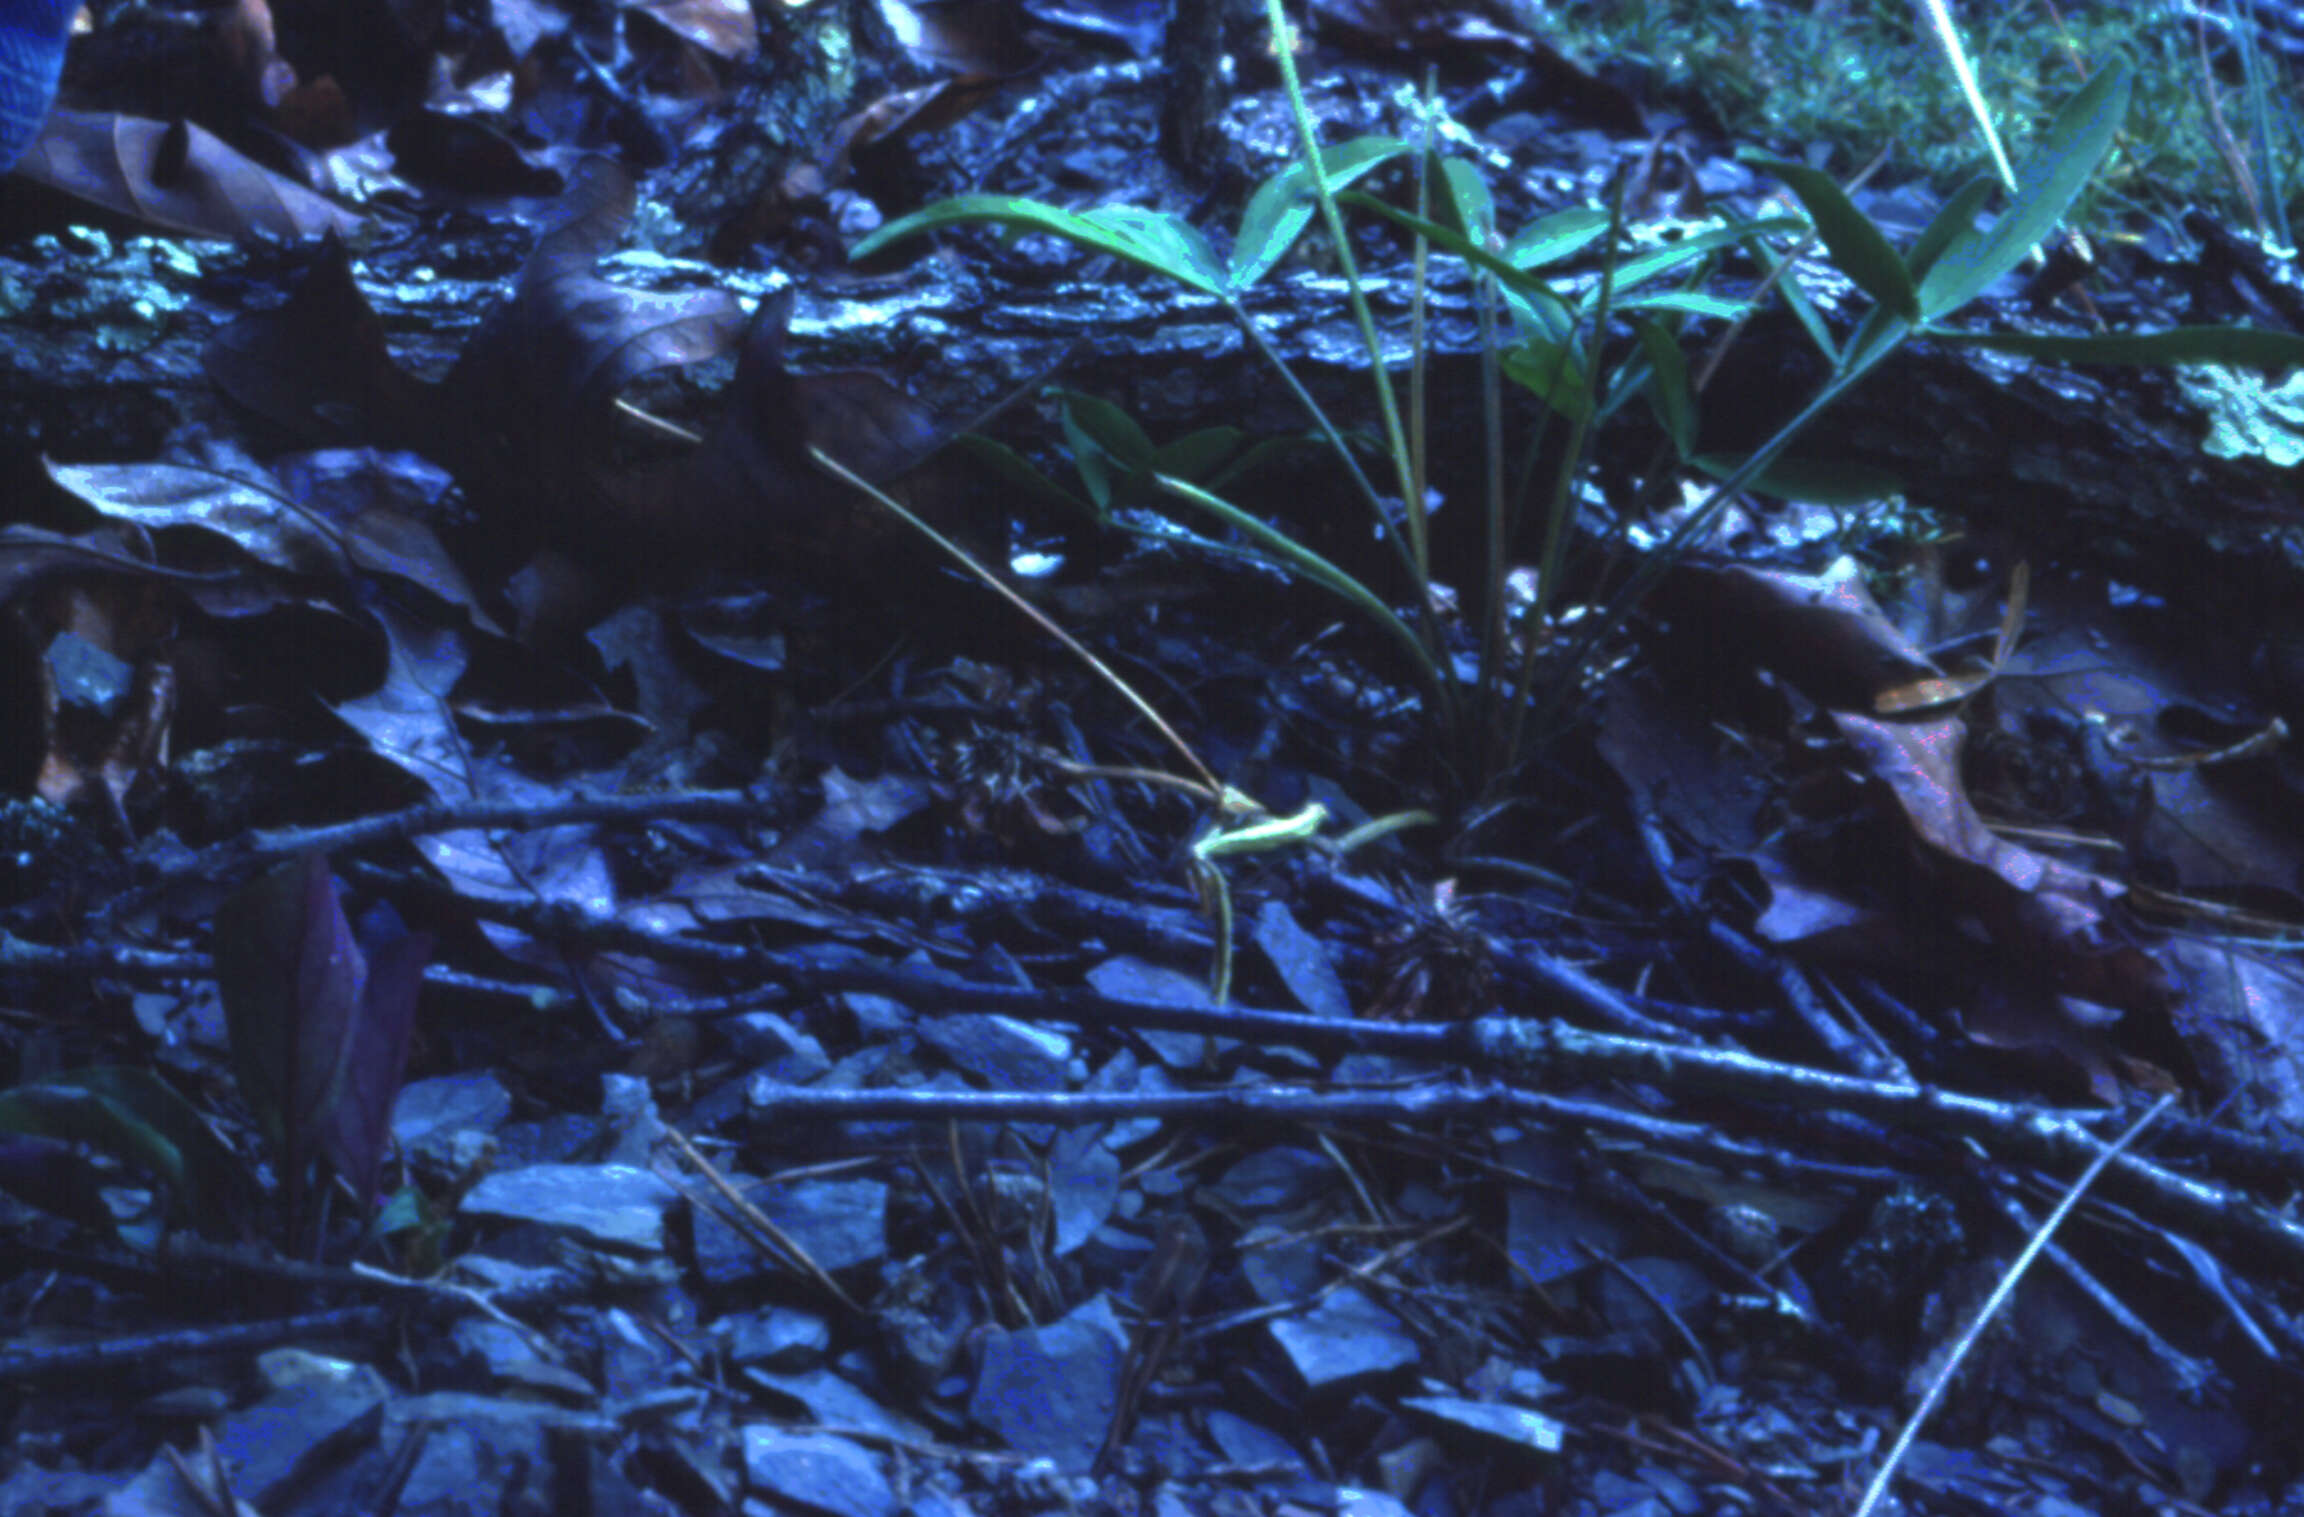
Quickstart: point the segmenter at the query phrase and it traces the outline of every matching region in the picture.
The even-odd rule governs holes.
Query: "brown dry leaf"
[[[1944,674],[1883,612],[1866,587],[1856,561],[1843,556],[1818,576],[1736,565],[1683,564],[1673,571],[1670,589],[1674,611],[1693,613],[1711,635],[1734,638],[1753,660],[1778,671],[1816,701],[1841,709],[1870,709],[1878,693]]]
[[[747,0],[628,0],[628,10],[647,16],[684,41],[716,57],[731,61],[749,58],[758,50],[759,40],[756,18]]]
[[[437,387],[410,376],[393,361],[384,341],[382,322],[353,278],[349,255],[341,241],[330,235],[314,250],[310,266],[284,305],[238,318],[219,331],[201,357],[207,374],[230,398],[311,441],[375,441],[439,454],[444,427],[438,419]]]
[[[723,411],[701,447],[663,465],[627,473],[603,496],[617,537],[662,565],[693,563],[702,555],[755,555],[770,544],[823,544],[826,530],[859,508],[852,495],[816,470],[807,455],[813,444],[874,483],[892,479],[918,463],[949,438],[923,407],[879,375],[854,370],[795,376],[782,363],[789,293],[764,301],[748,335]]]
[[[59,808],[97,814],[119,836],[127,836],[126,802],[134,786],[162,766],[176,699],[176,681],[163,641],[174,620],[157,585],[108,576],[50,585],[21,609],[33,662],[30,684],[38,693],[34,720],[40,757],[33,793]]]
[[[1864,773],[1885,784],[1918,841],[1933,854],[1942,885],[1955,893],[1947,909],[1973,915],[2004,950],[2040,966],[2065,993],[2126,1011],[2165,1007],[2168,984],[2161,966],[2108,920],[2109,905],[2125,892],[2120,884],[2001,839],[1987,826],[1959,786],[1959,755],[1967,728],[1957,717],[1898,724],[1840,712],[1834,722],[1862,760]]]
[[[106,517],[155,531],[196,527],[232,542],[259,562],[291,574],[340,581],[348,577],[350,563],[342,536],[300,509],[272,481],[243,479],[212,469],[157,463],[118,465],[50,465],[48,471],[57,484]]]
[[[328,233],[350,234],[363,224],[357,215],[251,161],[200,126],[59,110],[17,168],[21,175],[169,235],[244,240],[260,237],[295,241]]]
[[[460,479],[480,497],[509,503],[531,531],[574,548],[612,544],[610,555],[653,534],[652,523],[632,520],[604,486],[615,429],[612,407],[623,387],[643,374],[721,356],[735,346],[744,316],[734,296],[719,288],[660,296],[623,289],[597,276],[592,265],[614,246],[633,213],[634,191],[628,175],[602,159],[580,164],[558,224],[542,238],[523,271],[513,300],[489,315],[446,380],[447,456],[455,459]]]
[[[2209,1091],[2218,1098],[2236,1092],[2242,1098],[2236,1114],[2243,1129],[2258,1130],[2269,1124],[2291,1134],[2304,1126],[2304,978],[2294,963],[2249,947],[2178,938],[2169,946],[2168,957],[2182,993],[2172,1013],[2175,1027]]]
[[[2013,569],[1999,633],[1990,662],[1979,669],[1969,669],[1941,678],[1925,678],[1876,692],[1874,699],[1874,713],[1885,716],[1909,715],[1947,705],[1963,703],[1991,683],[2014,655],[2021,639],[2029,587],[2029,565],[2020,561]]]

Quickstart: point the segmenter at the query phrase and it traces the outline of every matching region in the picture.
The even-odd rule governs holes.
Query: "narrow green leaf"
[[[1125,410],[1106,399],[1076,391],[1065,391],[1063,397],[1067,420],[1108,456],[1129,470],[1138,471],[1151,467],[1157,451],[1150,438]]]
[[[1277,562],[1359,609],[1370,621],[1402,646],[1428,691],[1441,689],[1442,677],[1432,655],[1415,632],[1370,589],[1324,557],[1255,516],[1191,484],[1163,475],[1154,481],[1169,494],[1218,518],[1271,554]]]
[[[1327,445],[1315,435],[1305,435],[1268,438],[1258,441],[1230,460],[1201,484],[1211,490],[1226,488],[1234,480],[1245,477],[1281,459],[1310,453],[1325,454]]]
[[[1697,427],[1696,405],[1688,380],[1685,357],[1674,335],[1657,321],[1634,317],[1633,324],[1650,369],[1650,382],[1645,390],[1650,404],[1680,458],[1688,457],[1695,443]]]
[[[1804,164],[1764,156],[1749,160],[1785,181],[1803,203],[1834,265],[1876,301],[1909,320],[1919,319],[1918,292],[1910,272],[1877,225],[1862,212],[1830,175]]]
[[[38,1136],[60,1141],[82,1143],[174,1189],[182,1177],[182,1153],[153,1126],[110,1098],[62,1081],[16,1087],[0,1094],[0,1132]]]
[[[1085,215],[1089,223],[1112,230],[1136,247],[1140,263],[1168,273],[1179,282],[1209,294],[1219,293],[1224,281],[1223,265],[1204,235],[1180,217],[1122,203],[1098,207]]]
[[[1492,245],[1495,233],[1495,206],[1490,187],[1475,165],[1459,158],[1450,157],[1441,160],[1439,167],[1460,227],[1473,241],[1483,246]]]
[[[1063,410],[1061,423],[1074,466],[1099,517],[1111,512],[1122,472],[1116,469],[1108,453],[1084,425],[1077,410],[1069,404]]]
[[[1009,485],[1051,504],[1095,515],[1095,510],[1091,503],[1061,485],[1008,445],[977,433],[964,433],[954,441],[957,449],[969,454]]]
[[[1645,282],[1678,270],[1723,248],[1751,238],[1780,233],[1803,233],[1808,228],[1799,218],[1779,216],[1732,224],[1697,233],[1675,243],[1623,259],[1618,266],[1613,284],[1619,295]]]
[[[1410,144],[1403,139],[1383,134],[1370,134],[1321,149],[1321,162],[1332,190],[1350,184],[1381,164],[1410,151]]]
[[[1307,179],[1293,167],[1264,181],[1248,200],[1237,234],[1226,284],[1234,293],[1248,289],[1264,277],[1308,226],[1316,207],[1306,191]]]
[[[1538,338],[1528,338],[1505,352],[1501,360],[1501,372],[1573,421],[1589,421],[1595,412],[1594,398],[1585,380],[1585,367],[1579,349]]]
[[[1742,319],[1749,311],[1751,303],[1746,300],[1728,299],[1696,290],[1666,291],[1629,295],[1615,302],[1617,311],[1664,311],[1727,321]]]
[[[2010,207],[1981,238],[1971,243],[1956,238],[1944,250],[1920,285],[1920,307],[1924,319],[1933,320],[1960,308],[2014,268],[2055,228],[2107,155],[2126,112],[2132,79],[2126,62],[2116,62],[2100,70],[2060,111],[2022,172]]]
[[[1979,175],[1968,181],[1948,199],[1914,241],[1907,254],[1908,267],[1914,280],[1923,281],[1946,250],[1961,239],[1976,240],[1981,236],[1975,226],[1975,218],[1995,188],[1995,182],[1989,175]]]
[[[1239,453],[1247,435],[1237,427],[1217,426],[1195,431],[1159,447],[1150,461],[1151,470],[1200,484]]]
[[[1776,277],[1776,288],[1780,290],[1788,307],[1828,362],[1837,367],[1840,361],[1841,351],[1829,328],[1801,282],[1792,271],[1782,270],[1783,257],[1763,245],[1755,245],[1755,254],[1769,274]]]
[[[1472,242],[1454,229],[1357,191],[1338,195],[1338,203],[1374,213],[1425,239],[1438,249],[1461,258],[1496,276],[1506,288],[1525,291],[1545,288],[1542,281],[1518,268],[1496,253]]]
[[[198,1110],[153,1070],[101,1065],[78,1068],[0,1094],[0,1132],[19,1132],[78,1142],[138,1169],[168,1187],[174,1212],[211,1237],[229,1232],[233,1224],[229,1195],[240,1170],[237,1159],[215,1136]]]
[[[1885,306],[1877,306],[1869,313],[1842,350],[1840,380],[1845,382],[1868,370],[1883,359],[1911,334],[1913,326]]]
[[[1305,229],[1316,210],[1316,195],[1306,164],[1299,161],[1268,179],[1251,195],[1235,238],[1231,263],[1225,277],[1226,287],[1236,295],[1264,277]],[[1382,163],[1407,151],[1407,144],[1396,138],[1374,134],[1321,150],[1321,161],[1332,187],[1348,185]]]
[[[1555,213],[1527,226],[1506,243],[1503,256],[1518,269],[1532,270],[1565,260],[1605,235],[1610,219],[1607,211],[1593,208],[1578,208]]]
[[[1099,216],[1098,211],[1083,215],[1019,197],[980,194],[951,197],[881,227],[860,242],[850,256],[862,260],[905,238],[953,226],[995,224],[1061,237],[1089,251],[1106,254],[1166,276],[1202,293],[1213,295],[1222,292],[1212,252],[1190,227],[1177,223],[1188,236],[1148,243],[1142,223]]]
[[[1568,340],[1575,330],[1575,315],[1567,304],[1546,287],[1532,289],[1506,289],[1502,292],[1517,335],[1524,337],[1535,337],[1556,342]]]

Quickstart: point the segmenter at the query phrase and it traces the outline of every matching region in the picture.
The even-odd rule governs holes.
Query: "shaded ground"
[[[1047,238],[955,232],[846,264],[870,226],[964,190],[1172,210],[1221,237],[1294,150],[1294,124],[1245,17],[1226,34],[1239,74],[1197,163],[1164,159],[1157,37],[1129,17],[1036,15],[1030,37],[931,11],[749,17],[705,8],[570,17],[279,13],[279,71],[208,29],[109,17],[67,78],[68,105],[201,116],[186,172],[111,115],[64,119],[31,170],[179,230],[345,232],[356,250],[142,242],[31,225],[5,255],[8,472],[0,969],[8,1510],[373,1512],[1846,1512],[1963,1333],[2082,1169],[2167,1094],[1978,1340],[1897,1476],[1902,1511],[2288,1511],[2297,1323],[2295,972],[2296,527],[2283,395],[2239,378],[2049,368],[1920,343],[1820,425],[1804,458],[1836,487],[1740,500],[1620,629],[1582,639],[1642,548],[1700,493],[1644,402],[1598,424],[1548,617],[1498,610],[1494,642],[1531,670],[1537,718],[1498,762],[1516,696],[1474,678],[1488,585],[1481,293],[1441,259],[1427,295],[1434,596],[1420,600],[1298,404],[1217,305]],[[1664,87],[1630,92],[1553,54],[1523,20],[1326,15],[1302,64],[1325,139],[1422,134],[1410,87],[1429,58],[1506,231],[1611,200],[1650,245],[1788,204]],[[2204,221],[2105,249],[2093,277],[1995,290],[1978,329],[2295,325],[2286,267]],[[1377,433],[1364,351],[1315,236],[1242,301],[1272,346],[1349,431]],[[1169,519],[1126,424],[1223,489],[1398,607],[1450,671],[1439,697],[1393,640],[1204,515]],[[1814,390],[1823,360],[1773,303],[1726,350],[1691,452],[1750,449]],[[1083,661],[811,459],[842,459],[970,547],[1173,724],[1188,757]],[[1412,319],[1411,241],[1367,217],[1355,246],[1387,331]],[[1553,478],[1563,433],[1516,384],[1496,412],[1511,464]],[[1679,294],[1753,300],[1766,275],[1739,251],[1688,269]],[[1941,198],[1891,176],[1858,202],[1904,243]],[[1844,339],[1863,302],[1817,259],[1801,266],[1820,329]],[[338,200],[282,189],[286,139],[332,152]],[[1501,555],[1522,592],[1544,547],[1532,512]],[[1562,290],[1589,290],[1639,245],[1561,265]],[[1727,325],[1700,315],[1668,336],[1700,358]],[[1000,448],[938,446],[980,416]],[[1363,187],[1414,204],[1401,163]]]

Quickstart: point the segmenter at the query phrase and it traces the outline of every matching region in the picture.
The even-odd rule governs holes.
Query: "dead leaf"
[[[20,175],[129,219],[161,234],[196,238],[301,240],[331,232],[348,235],[363,226],[361,218],[307,189],[251,161],[200,126],[112,115],[58,110],[16,169]]]

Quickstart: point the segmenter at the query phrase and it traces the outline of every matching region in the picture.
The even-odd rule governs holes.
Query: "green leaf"
[[[1861,212],[1831,176],[1804,164],[1762,156],[1750,160],[1785,181],[1801,200],[1835,266],[1876,301],[1909,320],[1919,319],[1918,290],[1909,270],[1876,224]]]
[[[1629,295],[1613,303],[1618,311],[1652,310],[1679,313],[1726,321],[1741,319],[1750,311],[1749,300],[1723,298],[1698,291],[1662,291],[1653,293]]]
[[[1133,470],[1126,462],[1115,458],[1096,432],[1096,423],[1106,418],[1099,413],[1114,413],[1131,428],[1135,424],[1107,402],[1073,394],[1067,396],[1062,416],[1062,426],[1075,467],[1099,515],[1110,512]],[[1144,440],[1145,450],[1149,452],[1149,440]]]
[[[1988,231],[1972,242],[1955,236],[1921,282],[1919,297],[1923,318],[1931,321],[1960,308],[2013,269],[2056,227],[2108,153],[2127,109],[2132,73],[2123,61],[2102,68],[2060,111],[2018,179],[2018,188],[2008,209]]]
[[[1068,425],[1074,426],[1101,451],[1133,473],[1152,467],[1157,450],[1149,437],[1127,412],[1109,400],[1079,392],[1066,391],[1063,397]]]
[[[1776,278],[1776,287],[1781,291],[1787,306],[1825,358],[1836,367],[1840,363],[1841,351],[1829,328],[1799,279],[1781,269],[1784,258],[1763,246],[1756,246],[1754,252],[1768,273]]]
[[[1008,445],[977,433],[965,433],[955,440],[955,446],[972,456],[1007,483],[1026,493],[1050,503],[1094,515],[1095,509],[1091,503],[1064,487]]]
[[[1579,349],[1531,336],[1505,352],[1500,362],[1503,373],[1573,421],[1589,421],[1595,412],[1594,398],[1586,381]]]
[[[851,253],[852,259],[864,259],[907,237],[954,226],[993,224],[1057,236],[1087,250],[1112,256],[1164,275],[1206,295],[1222,294],[1222,283],[1212,251],[1196,231],[1178,220],[1131,208],[1107,207],[1084,215],[1019,197],[978,194],[947,198],[893,222],[866,236]],[[1170,223],[1166,234],[1152,229],[1152,221]]]
[[[1614,288],[1618,296],[1640,284],[1672,272],[1746,239],[1780,233],[1802,233],[1808,228],[1799,218],[1780,216],[1727,225],[1698,233],[1666,246],[1621,260],[1614,276]]]
[[[168,1187],[174,1212],[211,1236],[231,1231],[230,1191],[239,1172],[237,1159],[214,1135],[196,1108],[154,1071],[134,1067],[98,1065],[60,1073],[39,1084],[19,1086],[0,1095],[0,1132],[21,1132],[82,1143],[148,1175]]]
[[[1504,257],[1517,269],[1532,270],[1565,260],[1605,235],[1611,218],[1604,209],[1578,208],[1555,213],[1524,228],[1505,244]]]
[[[1242,450],[1247,435],[1240,429],[1228,426],[1217,426],[1198,430],[1159,447],[1150,461],[1150,468],[1155,472],[1201,484]]]
[[[1225,464],[1201,484],[1211,490],[1226,488],[1233,480],[1245,477],[1281,459],[1310,454],[1326,455],[1327,444],[1315,435],[1303,435],[1266,438],[1253,444]]]
[[[1772,217],[1709,230],[1667,247],[1624,260],[1617,270],[1614,286],[1619,295],[1636,284],[1654,278],[1746,238],[1775,233],[1806,231],[1805,223],[1794,217]],[[1505,289],[1553,299],[1549,284],[1503,257],[1473,244],[1452,229],[1370,197],[1355,193],[1339,196],[1339,201],[1379,214],[1446,251],[1464,259],[1497,276]],[[1596,301],[1596,294],[1585,301],[1586,309]]]
[[[1688,380],[1685,357],[1674,335],[1656,321],[1634,317],[1633,324],[1650,369],[1650,381],[1646,391],[1651,406],[1679,456],[1686,459],[1694,445],[1697,427],[1696,405]]]
[[[1227,276],[1227,287],[1236,294],[1254,285],[1280,260],[1309,223],[1316,207],[1306,191],[1307,178],[1293,168],[1267,179],[1249,199],[1236,235],[1232,263]]]
[[[1271,554],[1273,561],[1354,606],[1403,647],[1428,690],[1439,690],[1443,680],[1432,655],[1414,631],[1371,590],[1321,555],[1246,511],[1184,481],[1158,475],[1155,482],[1170,495],[1218,518]]]
[[[1521,270],[1500,255],[1474,243],[1452,228],[1356,191],[1338,196],[1339,203],[1378,214],[1445,251],[1461,258],[1496,276],[1506,289],[1532,293],[1542,291],[1549,295],[1548,286],[1539,278]]]
[[[1123,204],[1102,206],[1085,213],[1085,220],[1127,239],[1137,250],[1137,261],[1167,273],[1179,282],[1208,294],[1220,293],[1224,280],[1223,266],[1203,233],[1178,216]]]
[[[1549,289],[1539,287],[1534,289],[1504,289],[1502,293],[1513,320],[1515,332],[1524,337],[1536,337],[1557,342],[1571,339],[1575,330],[1575,316],[1569,306]]]
[[[1930,332],[1931,340],[2062,362],[2160,366],[2196,364],[2273,369],[2304,367],[2304,335],[2238,326],[2176,327],[2152,332],[2073,336]]]
[[[1923,281],[1948,247],[1960,239],[1976,240],[1981,236],[1975,226],[1975,218],[1994,189],[1995,182],[1989,175],[1978,175],[1967,182],[1947,200],[1912,244],[1907,255],[1908,268],[1914,280]]]
[[[1495,235],[1495,206],[1490,186],[1474,164],[1452,157],[1441,160],[1439,167],[1459,226],[1471,240],[1482,246],[1491,245]]]
[[[1251,195],[1235,238],[1231,264],[1225,276],[1225,287],[1235,295],[1254,285],[1269,272],[1308,225],[1318,203],[1307,165],[1299,161],[1268,179]],[[1350,184],[1381,163],[1408,150],[1406,143],[1396,138],[1370,135],[1322,150],[1321,161],[1332,188]]]
[[[1410,145],[1403,139],[1381,134],[1371,134],[1321,149],[1321,163],[1332,191],[1354,182],[1379,165],[1410,150]]]
[[[153,1126],[110,1098],[61,1080],[20,1086],[0,1094],[0,1131],[81,1143],[173,1189],[183,1177],[182,1153]]]
[[[1912,333],[1912,325],[1885,306],[1875,306],[1842,349],[1839,383],[1850,382],[1882,360]]]

